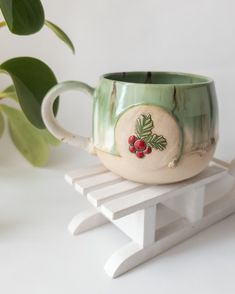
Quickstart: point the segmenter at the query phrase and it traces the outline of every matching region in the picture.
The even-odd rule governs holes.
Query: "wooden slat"
[[[94,189],[102,187],[104,185],[110,185],[118,181],[122,181],[122,178],[119,176],[111,172],[106,172],[101,174],[92,176],[84,179],[79,180],[75,180],[74,185],[75,185],[75,189],[80,193],[84,195],[86,195],[86,193],[92,189]]]
[[[187,192],[195,187],[198,187],[213,181],[225,175],[227,172],[226,170],[217,166],[212,166],[197,176],[193,178],[180,183],[165,185],[151,186],[147,188],[140,191],[129,194],[119,199],[116,199],[106,203],[101,206],[102,211],[109,219],[114,220],[137,211],[144,208],[155,205],[166,200],[170,197],[183,193]]]
[[[69,172],[65,175],[65,181],[72,185],[73,184],[75,180],[77,180],[92,176],[93,175],[102,173],[107,172],[107,169],[102,165],[96,165],[94,166],[80,169]]]
[[[111,185],[113,186],[108,186],[89,192],[87,195],[88,200],[96,207],[98,207],[107,201],[113,200],[120,197],[124,195],[124,193],[131,192],[136,189],[140,190],[142,188],[147,186],[145,185],[140,183],[132,182],[125,180],[122,181],[122,182]]]

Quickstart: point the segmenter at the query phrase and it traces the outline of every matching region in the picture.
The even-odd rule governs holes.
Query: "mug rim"
[[[191,86],[206,85],[214,82],[214,80],[208,76],[190,73],[181,72],[167,71],[128,71],[124,72],[115,72],[107,73],[101,76],[102,79],[123,84],[141,85],[158,86]],[[115,80],[115,76],[128,75],[126,74],[139,75],[137,74],[146,75],[152,74],[159,75],[165,75],[178,77],[182,77],[201,80],[201,81],[196,82],[174,83],[159,83],[139,82],[127,81],[116,78]]]

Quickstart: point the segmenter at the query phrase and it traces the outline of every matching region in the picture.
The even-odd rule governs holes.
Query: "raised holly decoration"
[[[167,140],[161,135],[153,134],[152,131],[154,127],[153,121],[150,114],[144,115],[146,114],[142,114],[137,120],[135,128],[135,135],[131,135],[128,139],[129,146],[129,150],[131,153],[135,153],[135,154],[138,158],[142,158],[146,155],[151,153],[153,148],[157,150],[162,151],[166,148],[167,144]]]

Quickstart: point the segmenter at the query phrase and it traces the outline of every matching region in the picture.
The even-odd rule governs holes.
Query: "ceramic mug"
[[[42,105],[42,117],[47,128],[54,136],[62,141],[85,149],[89,152],[97,154],[102,163],[111,171],[127,179],[138,182],[154,184],[177,182],[196,175],[206,168],[213,156],[218,138],[218,113],[215,89],[213,80],[207,77],[191,74],[167,72],[124,72],[107,74],[101,77],[100,81],[95,89],[84,83],[76,81],[69,81],[61,83],[52,88],[46,96]],[[57,96],[68,90],[78,90],[87,92],[93,99],[93,132],[91,138],[82,137],[71,133],[61,127],[56,120],[53,113],[53,104]]]

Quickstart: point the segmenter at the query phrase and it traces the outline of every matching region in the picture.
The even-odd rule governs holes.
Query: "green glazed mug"
[[[218,138],[218,112],[216,94],[213,80],[207,77],[191,74],[167,72],[125,72],[107,74],[102,76],[98,85],[95,89],[84,83],[76,81],[69,81],[61,83],[52,88],[46,96],[42,105],[42,116],[45,124],[49,131],[57,138],[72,145],[85,149],[89,152],[97,155],[101,161],[108,169],[125,178],[133,181],[151,184],[171,183],[183,180],[196,175],[206,168],[213,156]],[[68,90],[83,90],[93,97],[93,129],[91,138],[86,138],[70,133],[59,125],[53,114],[53,104],[57,96]]]

